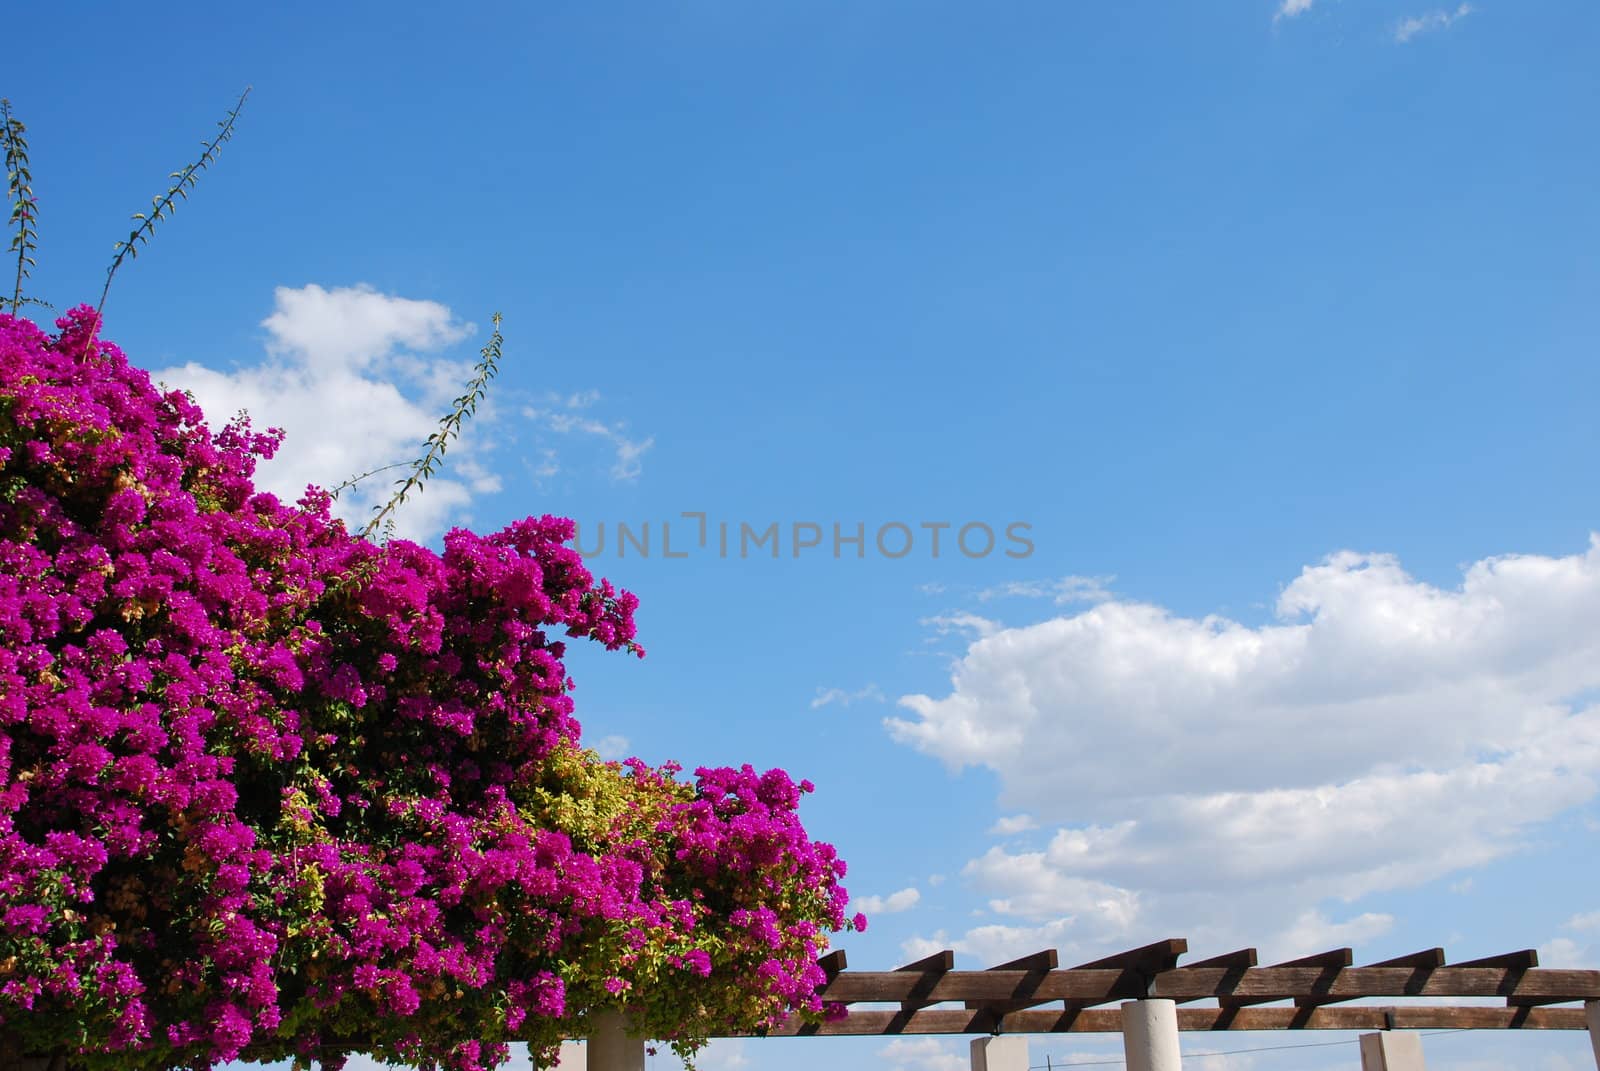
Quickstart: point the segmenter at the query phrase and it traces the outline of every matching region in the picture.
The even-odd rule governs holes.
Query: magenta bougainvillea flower
[[[253,489],[253,469],[281,440],[241,419],[214,433],[182,392],[161,393],[114,345],[97,339],[95,313],[83,306],[59,320],[53,337],[26,320],[0,314],[0,1053],[65,1051],[82,1066],[168,1067],[288,1056],[338,1067],[344,1053],[467,1069],[500,1063],[511,1039],[548,1049],[599,1010],[617,1009],[688,1054],[707,1036],[827,1013],[816,997],[829,933],[866,924],[845,914],[844,862],[805,832],[796,812],[808,785],[779,770],[701,769],[685,782],[676,766],[606,763],[581,747],[563,646],[572,637],[635,653],[634,596],[592,576],[571,546],[571,521],[531,517],[490,536],[452,530],[441,553],[401,540],[378,545],[351,535],[316,488],[292,506]]]

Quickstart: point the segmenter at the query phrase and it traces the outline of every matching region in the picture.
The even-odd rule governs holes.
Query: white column
[[[1182,1071],[1176,1005],[1171,999],[1146,999],[1123,1002],[1121,1006],[1126,1069],[1130,1071]]]
[[[1600,1068],[1600,1001],[1587,1001],[1586,1006],[1588,1030],[1596,1062],[1597,1068]]]
[[[606,1012],[592,1017],[586,1055],[586,1071],[645,1071],[645,1040],[628,1034],[626,1018],[618,1012]]]
[[[971,1071],[1028,1071],[1028,1053],[1026,1037],[1022,1035],[1003,1035],[972,1039],[970,1046]]]
[[[1385,1031],[1360,1035],[1360,1050],[1362,1071],[1425,1071],[1423,1052],[1420,1035],[1410,1031]]]

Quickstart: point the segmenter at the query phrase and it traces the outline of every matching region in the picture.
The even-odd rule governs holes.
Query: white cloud
[[[883,1047],[879,1055],[893,1071],[967,1071],[970,1059],[965,1051],[967,1043],[963,1038],[959,1043],[932,1037],[897,1038]]]
[[[1600,910],[1573,915],[1564,924],[1565,928],[1581,931],[1600,930]]]
[[[257,486],[293,503],[310,483],[332,489],[350,476],[413,459],[470,374],[471,362],[429,355],[464,339],[474,328],[456,320],[445,305],[382,294],[366,286],[326,289],[314,284],[301,288],[277,287],[274,312],[262,323],[269,333],[266,361],[226,372],[193,363],[154,372],[153,379],[192,391],[215,430],[241,409],[250,412],[255,428],[281,427],[288,435],[277,457],[258,468]],[[474,429],[493,418],[492,398],[466,426],[461,442],[452,445],[443,474],[433,478],[396,513],[398,533],[409,538],[427,539],[461,516],[474,495],[498,491],[499,481],[483,464]],[[375,475],[341,494],[336,510],[353,523],[364,523],[375,506],[387,500],[404,468]]]
[[[1102,602],[1113,598],[1109,585],[1115,580],[1115,576],[1088,576],[1071,575],[1054,580],[1015,581],[982,590],[977,594],[981,602],[999,598],[1048,598],[1058,605]]]
[[[593,407],[601,398],[599,391],[588,390],[566,395],[548,395],[541,405],[524,406],[522,416],[536,427],[559,436],[587,436],[605,443],[613,452],[614,458],[609,473],[617,482],[632,482],[642,474],[642,457],[654,444],[654,438],[635,439],[630,437],[625,422],[615,421],[610,423],[588,415],[584,411]]]
[[[817,693],[810,703],[812,710],[835,704],[847,707],[860,701],[886,702],[885,696],[875,683],[870,683],[864,687],[853,692],[837,688],[818,688]]]
[[[618,760],[627,757],[630,742],[626,736],[612,734],[603,737],[594,743],[593,748],[602,760]]]
[[[869,916],[898,913],[914,908],[920,901],[921,895],[916,887],[908,887],[885,896],[866,896],[856,899],[855,906]]]
[[[1024,814],[999,817],[989,830],[991,834],[1002,836],[1010,836],[1037,828],[1037,821],[1030,815]]]
[[[717,1039],[710,1042],[695,1058],[696,1067],[703,1071],[738,1071],[751,1066],[751,1060],[744,1039]]]
[[[1334,922],[1321,911],[1313,909],[1301,914],[1288,929],[1280,933],[1274,940],[1274,960],[1302,957],[1336,947],[1359,946],[1390,933],[1396,921],[1393,916],[1385,913],[1368,912],[1340,922]]]
[[[1284,18],[1291,18],[1304,13],[1312,8],[1314,0],[1283,0],[1274,17],[1275,21]]]
[[[960,612],[944,615],[937,615],[921,619],[921,624],[934,629],[937,636],[946,636],[952,634],[970,633],[982,637],[993,635],[1001,630],[1002,626],[998,622],[970,613]]]
[[[1219,618],[1188,619],[1147,604],[1112,602],[1033,626],[982,631],[954,667],[949,695],[902,697],[908,716],[885,719],[894,738],[957,768],[982,765],[1000,775],[1002,802],[1060,824],[1044,852],[1009,853],[997,847],[970,864],[964,875],[1001,912],[1040,922],[1078,914],[1114,928],[1137,917],[1145,933],[1163,924],[1188,937],[1208,927],[1218,940],[1244,939],[1275,951],[1300,942],[1312,924],[1328,937],[1377,931],[1375,916],[1334,923],[1307,913],[1326,897],[1346,898],[1420,883],[1493,860],[1522,846],[1531,827],[1595,796],[1600,762],[1600,539],[1568,557],[1508,556],[1473,563],[1456,589],[1437,588],[1409,577],[1392,557],[1343,552],[1305,570],[1281,592],[1276,623],[1253,628]]]
[[[952,938],[943,930],[937,931],[930,937],[915,936],[901,943],[902,953],[910,962],[947,949],[972,958],[975,963],[986,967],[1009,961],[1046,949],[1061,949],[1071,955],[1079,946],[1072,918],[1061,918],[1046,921],[1034,926],[999,924],[982,925],[969,930],[962,937]]]
[[[1461,3],[1453,12],[1448,10],[1438,10],[1421,15],[1408,17],[1399,22],[1394,31],[1394,40],[1398,43],[1406,43],[1421,34],[1447,29],[1456,21],[1472,13],[1474,9],[1470,3]]]
[[[1563,969],[1592,969],[1593,964],[1584,957],[1582,946],[1570,938],[1557,937],[1540,946],[1537,950],[1540,966],[1548,968]]]

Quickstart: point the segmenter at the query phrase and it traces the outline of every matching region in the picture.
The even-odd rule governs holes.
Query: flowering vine
[[[634,596],[592,576],[570,544],[570,520],[531,517],[490,536],[454,529],[439,552],[399,539],[376,545],[348,531],[316,488],[292,506],[253,489],[253,470],[282,440],[239,419],[214,433],[183,392],[160,393],[115,345],[96,338],[98,315],[83,305],[57,321],[53,337],[28,320],[0,313],[0,1056],[57,1051],[82,1068],[203,1067],[241,1057],[341,1065],[344,1053],[467,1070],[497,1065],[514,1039],[546,1052],[601,1010],[619,1009],[688,1056],[711,1034],[763,1028],[795,1013],[820,1017],[818,957],[847,920],[843,862],[799,823],[798,802],[812,787],[778,770],[700,769],[686,782],[676,766],[606,763],[582,747],[563,655],[570,638],[637,653]]]

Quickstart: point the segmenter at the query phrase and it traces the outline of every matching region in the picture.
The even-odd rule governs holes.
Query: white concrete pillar
[[[1423,1052],[1420,1035],[1411,1031],[1386,1031],[1360,1035],[1361,1071],[1425,1071]]]
[[[645,1039],[629,1034],[625,1017],[619,1012],[606,1012],[592,1017],[586,1055],[586,1071],[645,1071]]]
[[[1176,1003],[1169,999],[1146,999],[1123,1002],[1121,1006],[1126,1069],[1130,1071],[1182,1071]]]
[[[1588,1001],[1585,1006],[1587,1015],[1588,1031],[1596,1062],[1597,1069],[1600,1069],[1600,1001]]]
[[[972,1039],[970,1046],[971,1071],[1028,1071],[1028,1051],[1026,1037],[1022,1035],[1003,1035]]]

